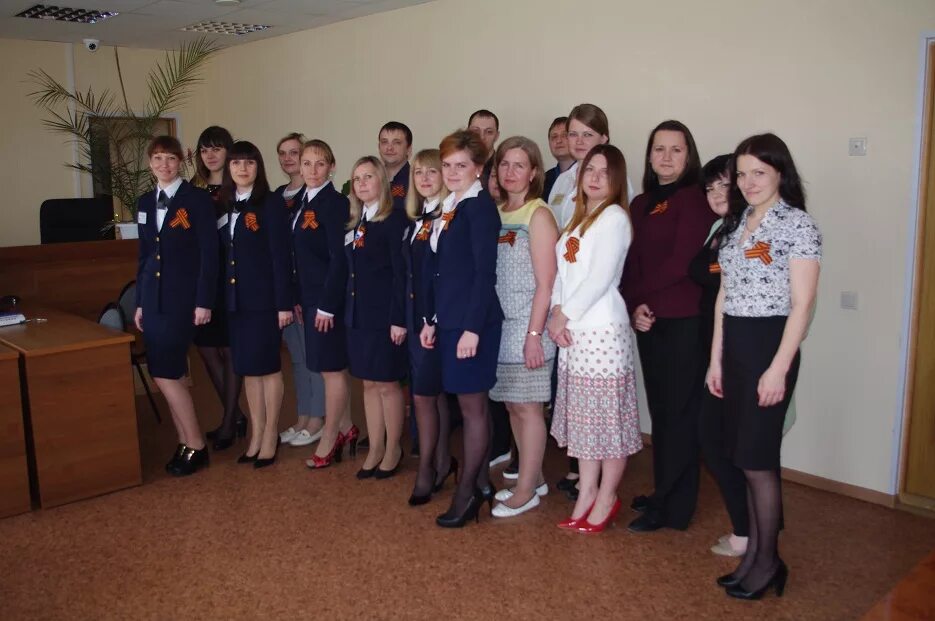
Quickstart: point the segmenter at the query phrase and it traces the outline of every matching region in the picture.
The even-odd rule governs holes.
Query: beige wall
[[[415,149],[436,145],[441,135],[463,124],[471,110],[487,106],[501,115],[503,137],[519,133],[538,139],[542,148],[549,121],[583,100],[600,104],[610,116],[612,139],[629,157],[632,180],[639,186],[645,137],[656,122],[673,116],[691,126],[704,158],[731,150],[745,135],[772,129],[788,142],[808,184],[809,206],[825,233],[825,253],[818,311],[806,346],[797,396],[798,420],[784,444],[784,466],[883,492],[892,492],[894,433],[902,391],[898,383],[909,214],[911,209],[920,35],[935,30],[935,4],[928,0],[828,0],[675,2],[519,0],[441,1],[232,48],[212,65],[204,95],[194,102],[183,135],[190,145],[203,123],[216,122],[263,146],[272,182],[278,182],[273,148],[278,137],[294,129],[329,141],[337,154],[339,181],[347,178],[351,161],[375,149],[376,130],[386,119],[402,120],[415,131]],[[847,139],[866,135],[870,146],[866,158],[847,157]],[[837,298],[843,289],[860,292],[859,311],[840,310]],[[32,243],[30,224],[19,224],[22,239],[2,231],[0,244]],[[24,144],[50,140],[40,130],[25,131]],[[6,92],[15,78],[2,73]],[[12,158],[4,144],[0,157]]]
[[[85,91],[90,84],[99,95],[106,88],[117,94],[119,90],[112,47],[104,47],[94,54],[88,53],[82,45],[0,39],[0,57],[6,60],[0,64],[0,168],[5,172],[2,181],[4,196],[0,209],[4,224],[0,229],[0,246],[39,244],[39,207],[44,199],[91,196],[90,178],[78,176],[63,164],[74,160],[74,152],[65,135],[47,132],[41,125],[42,116],[28,97],[34,86],[25,82],[27,72],[32,69],[43,69],[65,86],[69,82],[69,65],[78,90]],[[162,51],[121,49],[120,57],[130,105],[139,112],[146,97],[146,78],[151,67],[165,55]],[[200,94],[193,97],[182,113],[175,115],[179,132],[186,144],[192,144],[205,121],[206,108]]]

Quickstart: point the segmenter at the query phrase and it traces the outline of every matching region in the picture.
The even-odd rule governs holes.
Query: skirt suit
[[[282,196],[268,191],[266,196],[237,201],[232,204],[225,220],[221,236],[226,252],[225,270],[226,286],[225,297],[230,327],[232,358],[235,373],[242,376],[261,376],[279,372],[281,368],[281,344],[282,336],[278,321],[278,312],[292,312],[294,299],[291,283],[291,272],[285,206]]]
[[[337,372],[348,368],[346,333],[344,321],[344,302],[348,268],[344,249],[345,227],[349,217],[348,198],[336,190],[330,181],[325,186],[316,190],[306,188],[303,196],[296,196],[300,203],[291,224],[291,232],[294,272],[298,300],[302,308],[306,343],[307,367],[312,372]],[[333,326],[328,332],[320,332],[315,327],[315,319],[319,310],[333,316]]]
[[[394,345],[390,338],[390,326],[406,327],[405,307],[406,273],[403,249],[403,238],[408,227],[408,220],[404,211],[393,209],[383,220],[373,220],[378,210],[376,205],[364,209],[360,222],[346,234],[344,246],[349,268],[345,301],[345,317],[350,374],[359,379],[386,382],[403,380],[408,372],[407,345]]]
[[[230,345],[226,306],[224,299],[225,287],[225,273],[224,269],[218,269],[218,284],[216,290],[216,298],[212,308],[212,320],[206,324],[195,327],[194,344],[199,347],[213,347],[226,348]],[[197,176],[192,182],[195,186],[203,189],[210,194],[214,207],[214,213],[218,221],[226,214],[227,208],[220,200],[220,185],[204,184]],[[223,265],[225,258],[225,249],[219,238],[219,265]],[[221,227],[218,227],[218,235],[221,235]]]
[[[410,366],[410,377],[413,394],[421,396],[436,396],[442,393],[442,376],[440,354],[438,348],[426,349],[421,346],[419,335],[428,313],[424,298],[424,289],[426,280],[433,277],[435,256],[431,251],[430,242],[433,219],[428,213],[421,219],[414,221],[407,230],[403,250],[407,273],[406,310],[406,325],[408,332],[407,340]]]
[[[432,244],[436,254],[435,275],[428,282],[434,313],[437,322],[436,345],[440,350],[444,391],[453,394],[487,393],[496,383],[501,332],[504,315],[495,289],[496,279],[497,248],[501,222],[495,203],[477,180],[456,205],[452,193],[443,202],[442,214],[433,227]],[[479,335],[479,343],[475,357],[463,359],[457,358],[457,344],[465,330]]]
[[[157,189],[146,193],[138,201],[139,248],[136,303],[143,313],[143,335],[146,346],[148,368],[153,377],[180,379],[187,371],[187,352],[195,333],[194,309],[198,307],[211,309],[214,303],[218,268],[218,238],[213,205],[208,193],[179,178],[165,190],[169,200],[163,217],[157,213]]]

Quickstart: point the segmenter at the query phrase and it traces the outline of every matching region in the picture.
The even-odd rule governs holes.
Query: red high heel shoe
[[[579,526],[583,525],[586,521],[587,516],[588,516],[593,508],[594,504],[592,501],[592,504],[582,516],[582,517],[576,519],[572,517],[570,517],[558,523],[557,527],[568,530],[577,530]]]
[[[603,532],[606,528],[615,518],[621,506],[621,501],[617,499],[611,509],[606,518],[599,524],[594,524],[586,519],[584,521],[580,522],[577,528],[578,532],[588,534],[594,534]]]
[[[310,469],[320,469],[329,467],[334,463],[341,463],[344,444],[346,443],[347,439],[343,433],[339,432],[330,452],[323,457],[313,454],[310,458],[306,460],[306,466]]]
[[[356,425],[352,424],[346,433],[339,432],[339,436],[343,437],[342,445],[348,445],[350,457],[356,457],[358,443],[360,432]],[[341,462],[341,456],[339,455],[336,461]]]

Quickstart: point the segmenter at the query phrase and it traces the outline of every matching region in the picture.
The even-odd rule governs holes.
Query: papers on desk
[[[0,312],[0,327],[1,327],[23,323],[27,320],[23,314],[16,312]]]

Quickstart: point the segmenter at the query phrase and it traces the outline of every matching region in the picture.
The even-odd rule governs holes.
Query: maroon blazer
[[[716,216],[709,207],[705,195],[699,186],[692,185],[679,189],[660,205],[649,205],[650,193],[644,193],[634,198],[630,208],[634,234],[623,273],[620,289],[630,314],[641,304],[647,304],[655,316],[662,318],[682,318],[700,315],[701,287],[689,277],[689,265],[704,243]]]

